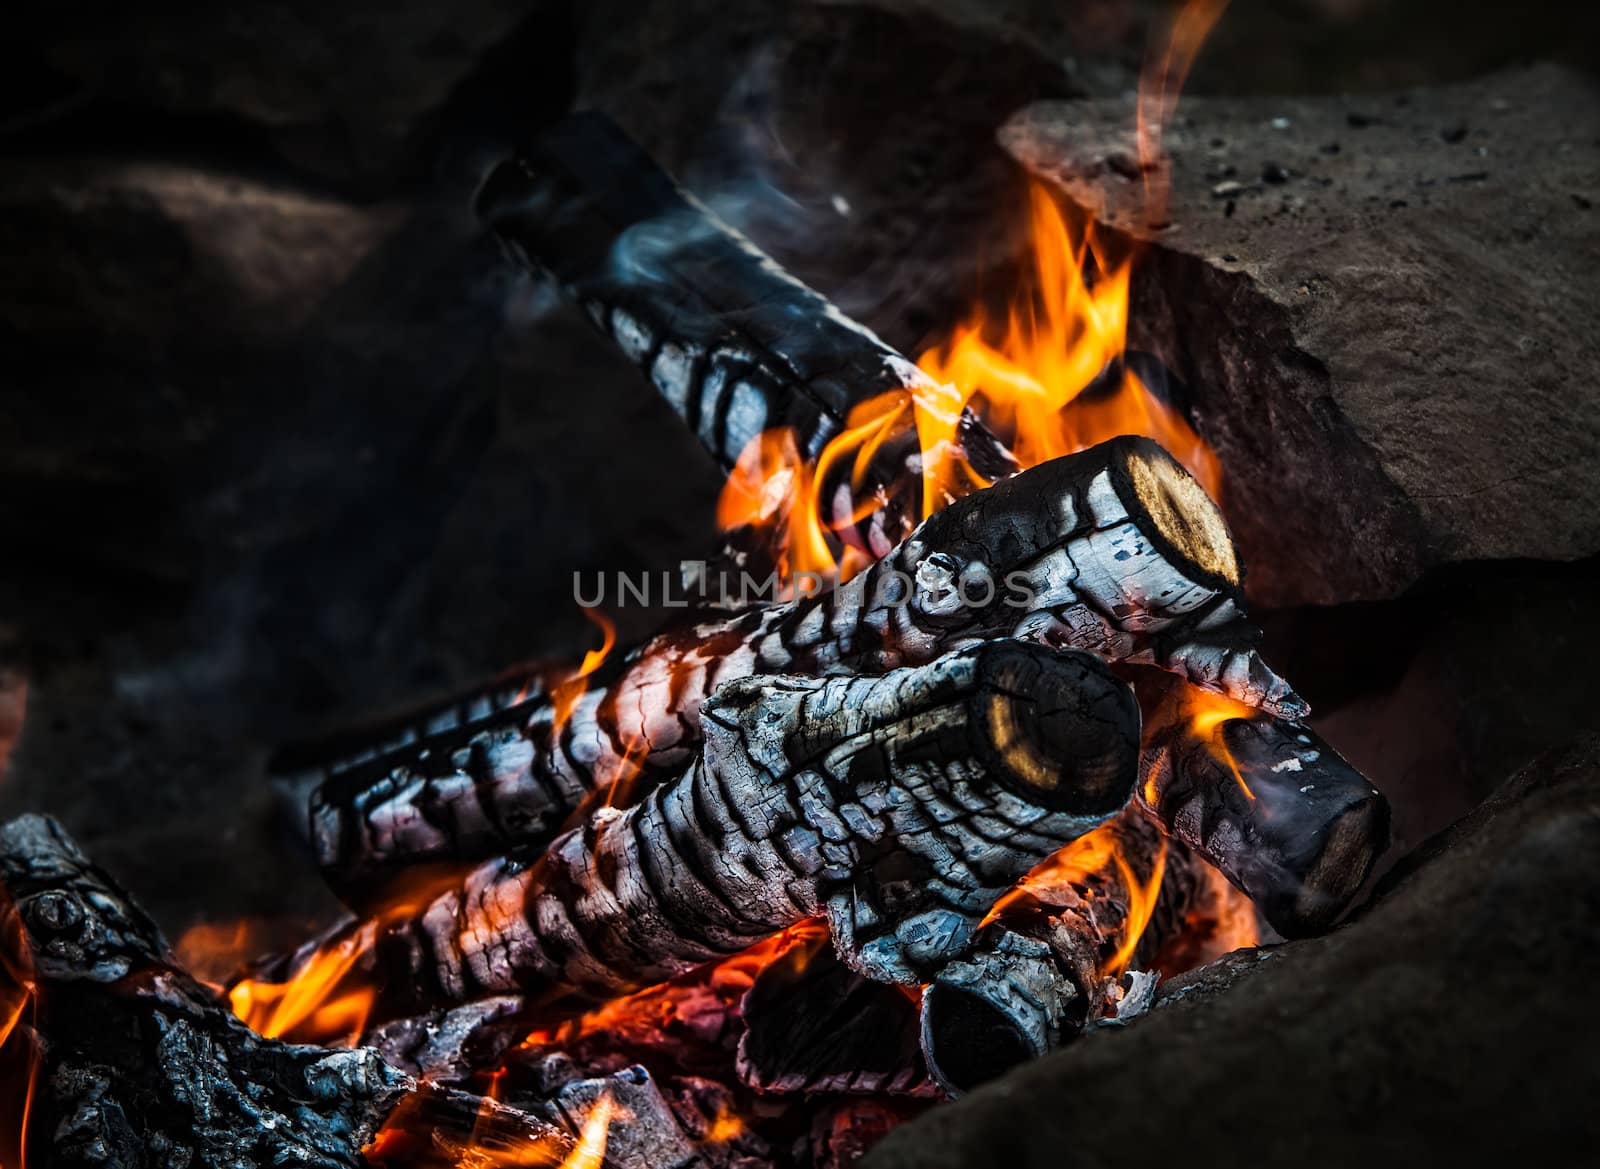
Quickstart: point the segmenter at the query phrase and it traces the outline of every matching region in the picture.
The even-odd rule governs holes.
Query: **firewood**
[[[800,455],[814,460],[828,439],[842,430],[852,407],[880,393],[911,389],[930,395],[935,385],[915,365],[797,279],[681,188],[605,115],[586,111],[559,122],[491,174],[478,198],[479,213],[522,264],[551,275],[652,382],[726,470],[765,429],[792,427]]]
[[[171,1164],[237,1166],[273,1164],[342,1169],[361,1167],[385,1135],[430,1144],[468,1141],[489,1132],[516,1139],[528,1166],[562,1164],[576,1142],[561,1128],[465,1093],[420,1084],[367,1048],[332,1050],[262,1038],[243,1024],[214,992],[178,967],[159,929],[113,880],[84,855],[56,821],[29,814],[0,826],[0,892],[30,954],[38,1008],[24,1025],[45,1056],[29,1118],[29,1142],[42,1163],[64,1166]],[[406,1137],[404,1116],[427,1112],[428,1124]]]
[[[922,994],[921,1047],[930,1073],[945,1091],[956,1096],[1066,1042],[1111,1011],[1126,1015],[1127,1005],[1119,1002],[1121,966],[1142,966],[1183,929],[1201,906],[1210,907],[1207,884],[1196,872],[1205,865],[1180,842],[1164,842],[1159,829],[1132,806],[1097,832],[1090,854],[1078,859],[1071,848],[1031,875],[1001,905],[973,948],[941,970]]]
[[[40,1153],[53,1141],[54,1165],[162,1164],[357,1166],[361,1148],[415,1082],[384,1064],[372,1050],[331,1051],[262,1039],[240,1023],[210,991],[177,969],[157,926],[84,856],[55,821],[30,814],[0,827],[0,877],[29,944],[37,985],[38,1012],[31,1024],[46,1053],[30,1124],[31,1142]]]
[[[1147,711],[1138,800],[1163,827],[1220,870],[1255,902],[1268,922],[1285,938],[1325,931],[1348,906],[1389,843],[1389,804],[1373,784],[1306,725],[1239,708],[1196,719],[1194,692],[1180,681],[1152,673],[1139,687]]]
[[[1241,611],[1240,571],[1219,512],[1184,469],[1148,439],[1121,438],[1039,466],[955,503],[930,518],[886,557],[832,592],[753,609],[727,619],[661,635],[630,655],[610,684],[588,691],[559,726],[554,702],[540,697],[467,737],[420,744],[406,757],[336,778],[318,791],[312,814],[315,851],[334,886],[356,902],[394,866],[445,860],[480,860],[516,846],[542,844],[589,794],[634,775],[638,792],[683,769],[699,746],[701,702],[730,679],[763,674],[880,673],[898,666],[926,663],[951,650],[1005,635],[1088,650],[1110,661],[1149,661],[1270,711],[1300,713],[1306,706],[1262,661]]]
[[[490,176],[478,198],[479,212],[523,265],[550,276],[645,375],[725,469],[731,470],[762,434],[782,427],[792,438],[796,457],[814,465],[828,440],[852,424],[852,409],[887,394],[906,410],[864,469],[844,460],[821,488],[835,535],[873,557],[883,556],[923,517],[922,453],[911,403],[937,410],[945,395],[917,366],[790,274],[673,181],[643,150],[601,112],[583,112],[556,124]],[[969,409],[950,403],[960,414],[957,432],[969,464],[984,484],[1016,472],[1015,458]],[[734,534],[733,545],[751,544],[758,562],[778,563],[766,531],[753,541]]]
[[[742,1081],[763,1092],[822,1092],[938,1096],[920,1056],[918,1002],[906,988],[867,980],[840,961],[824,936],[788,951],[759,972],[742,1008],[745,1030],[738,1043],[737,1070]]]
[[[703,708],[704,752],[687,771],[626,810],[604,807],[555,842],[537,863],[518,853],[489,862],[387,933],[376,949],[383,985],[381,1012],[515,991],[533,998],[563,989],[605,997],[653,983],[722,955],[737,953],[782,928],[824,914],[841,957],[865,977],[914,985],[962,949],[994,902],[1026,870],[1124,806],[1137,765],[1138,713],[1131,691],[1090,654],[999,640],[875,678],[750,677],[723,686]]]

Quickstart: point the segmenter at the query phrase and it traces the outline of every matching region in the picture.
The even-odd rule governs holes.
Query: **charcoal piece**
[[[213,993],[177,969],[158,928],[109,877],[86,858],[55,821],[30,814],[0,826],[0,878],[31,953],[38,1009],[26,1025],[43,1045],[44,1059],[28,1130],[33,1151],[62,1166],[159,1163],[232,1165],[287,1164],[345,1169],[361,1164],[360,1150],[415,1083],[368,1049],[333,1051],[263,1039],[241,1023]]]
[[[706,1169],[698,1145],[682,1129],[673,1110],[653,1077],[642,1067],[635,1065],[603,1078],[575,1080],[560,1088],[550,1106],[574,1136],[581,1136],[587,1126],[606,1125],[605,1153],[607,1164],[619,1169]]]

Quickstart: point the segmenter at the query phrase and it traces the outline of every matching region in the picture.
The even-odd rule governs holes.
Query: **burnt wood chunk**
[[[248,1028],[218,995],[179,968],[158,928],[112,879],[88,859],[53,819],[29,814],[0,826],[0,935],[24,946],[37,1001],[5,1046],[25,1037],[43,1056],[28,1125],[29,1161],[68,1167],[179,1164],[217,1166],[293,1165],[316,1169],[357,1169],[408,1147],[415,1155],[397,1161],[411,1169],[449,1163],[441,1150],[480,1147],[516,1149],[527,1166],[565,1165],[577,1142],[559,1126],[464,1092],[420,1083],[388,1063],[371,1047],[338,1050],[266,1039]]]
[[[484,864],[391,931],[377,945],[387,1010],[517,991],[531,996],[569,990],[604,997],[653,983],[751,945],[807,917],[826,916],[839,954],[852,969],[875,980],[916,984],[965,947],[985,914],[1019,876],[1126,805],[1137,766],[1138,708],[1130,690],[1091,654],[999,640],[875,678],[747,678],[727,684],[704,706],[704,753],[687,771],[623,811],[607,806],[555,841],[538,863],[516,854]]]
[[[852,406],[880,393],[932,388],[932,382],[909,361],[795,278],[681,188],[604,114],[586,111],[559,122],[491,174],[478,198],[478,211],[521,262],[549,274],[644,373],[725,468],[730,469],[747,446],[767,428],[791,427],[802,455],[812,459],[844,425]]]
[[[57,1166],[169,1164],[223,1165],[288,1164],[343,1169],[361,1165],[360,1151],[391,1110],[416,1085],[368,1049],[333,1051],[266,1040],[246,1028],[213,993],[177,968],[157,927],[110,878],[87,859],[53,819],[26,815],[0,827],[0,880],[30,953],[38,1006],[25,1025],[45,1053],[28,1130],[33,1153]]]
[[[575,114],[542,133],[528,148],[493,172],[479,195],[478,212],[523,264],[550,277],[646,376],[725,470],[732,470],[765,432],[784,430],[793,441],[795,457],[815,465],[829,439],[858,422],[853,410],[885,395],[899,424],[876,446],[868,467],[854,469],[843,459],[819,489],[831,505],[830,525],[841,540],[876,558],[896,545],[923,515],[921,454],[913,407],[936,409],[944,394],[917,366],[786,271],[677,184],[607,117],[593,111]],[[1014,456],[970,410],[962,408],[958,435],[975,471],[987,482],[1016,472]],[[762,557],[773,555],[771,531],[753,541]]]
[[[682,772],[700,747],[700,706],[720,684],[751,675],[879,674],[1003,636],[1092,652],[1104,660],[1153,663],[1254,706],[1281,713],[1304,713],[1304,702],[1263,663],[1240,607],[1240,569],[1218,511],[1184,469],[1150,440],[1124,437],[1039,466],[956,502],[928,519],[886,557],[834,590],[661,635],[629,655],[609,685],[586,692],[560,727],[553,702],[540,696],[463,740],[449,737],[378,774],[363,772],[337,778],[318,791],[312,813],[314,848],[332,883],[350,900],[396,866],[443,860],[483,860],[513,846],[547,844],[557,823],[589,794],[631,779],[635,793]]]
[[[1165,829],[1215,866],[1254,901],[1273,928],[1290,939],[1326,930],[1346,908],[1389,843],[1389,804],[1373,784],[1303,723],[1275,719],[1242,709],[1228,717],[1195,715],[1193,694],[1182,682],[1153,675],[1139,687],[1147,709],[1138,801]]]
[[[738,1043],[737,1070],[741,1080],[762,1092],[833,1092],[903,1095],[938,1095],[921,1059],[917,1002],[906,988],[867,980],[841,962],[824,935],[787,950],[760,971],[742,1004],[745,1030]]]
[[[1137,995],[1154,987],[1153,975],[1138,974],[1124,993],[1121,967],[1143,968],[1186,929],[1197,911],[1216,908],[1199,861],[1180,841],[1164,841],[1159,829],[1131,805],[1122,815],[1031,873],[985,925],[971,950],[944,967],[924,990],[921,1003],[921,1047],[928,1071],[946,1092],[957,1096],[1063,1044],[1106,1016],[1120,1017],[1143,1008]]]

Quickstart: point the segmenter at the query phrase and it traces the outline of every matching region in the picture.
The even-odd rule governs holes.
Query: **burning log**
[[[765,430],[790,428],[803,458],[815,459],[828,439],[843,429],[853,406],[880,393],[937,389],[916,366],[791,275],[680,187],[604,114],[588,112],[571,116],[543,133],[526,151],[496,168],[478,197],[479,213],[524,265],[548,273],[645,374],[725,469],[732,469],[739,457]]]
[[[1155,674],[1139,686],[1147,710],[1138,801],[1171,834],[1215,866],[1254,901],[1273,928],[1289,939],[1325,931],[1346,908],[1389,843],[1389,808],[1381,792],[1303,723],[1273,719]]]
[[[1016,459],[980,420],[901,354],[794,277],[682,189],[605,115],[588,111],[565,119],[492,174],[478,197],[479,213],[525,266],[549,274],[646,376],[725,469],[737,473],[748,460],[768,457],[768,443],[781,434],[789,463],[815,465],[829,439],[867,419],[885,427],[865,468],[841,460],[822,485],[836,536],[874,559],[885,554],[922,518],[923,456],[914,419],[917,410],[947,412],[968,464],[983,484],[1016,472]],[[773,567],[783,558],[770,544],[778,524],[761,503],[759,531],[735,532],[723,554],[721,577],[748,557]]]
[[[737,1071],[742,1081],[763,1092],[835,1092],[906,1095],[938,1095],[924,1067],[920,1049],[917,1001],[907,989],[866,979],[840,961],[823,935],[784,953],[759,973],[742,1006],[745,1031],[738,1044]]]
[[[1007,635],[1090,651],[1109,661],[1149,661],[1271,712],[1303,714],[1304,702],[1262,662],[1240,608],[1240,570],[1219,511],[1184,469],[1151,441],[1125,437],[1037,467],[950,505],[926,521],[888,556],[833,591],[749,611],[726,620],[661,635],[632,654],[610,686],[585,693],[563,721],[554,702],[542,697],[465,739],[448,736],[380,775],[364,770],[334,779],[317,793],[312,814],[314,847],[332,883],[351,898],[395,864],[487,857],[517,845],[542,843],[584,797],[637,774],[636,791],[677,773],[698,749],[701,704],[721,683],[748,675],[876,672],[930,661],[951,650]]]
[[[1001,640],[877,678],[760,678],[731,682],[704,705],[704,754],[685,774],[623,811],[605,807],[555,842],[537,865],[514,855],[482,866],[379,942],[385,1000],[393,1007],[516,991],[533,996],[566,988],[603,997],[627,991],[741,950],[806,917],[826,915],[839,953],[854,970],[880,981],[918,983],[966,946],[985,913],[1019,875],[1123,806],[1136,768],[1138,713],[1132,693],[1093,656]]]
[[[921,1043],[928,1070],[944,1090],[956,1096],[1058,1046],[1110,1013],[1122,1018],[1143,1008],[1140,991],[1154,989],[1154,975],[1138,976],[1125,996],[1118,977],[1135,962],[1144,963],[1179,935],[1200,907],[1212,907],[1203,863],[1178,842],[1164,841],[1157,827],[1132,807],[1028,876],[993,912],[973,949],[941,970],[922,994]]]

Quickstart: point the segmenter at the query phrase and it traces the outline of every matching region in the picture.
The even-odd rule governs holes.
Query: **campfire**
[[[1126,347],[1130,275],[1136,262],[1038,187],[1032,192],[1032,264],[1001,310],[987,304],[916,360],[893,350],[704,209],[608,120],[572,115],[491,174],[478,207],[511,256],[577,303],[648,379],[726,470],[717,549],[667,582],[672,624],[624,653],[600,604],[603,644],[575,668],[521,671],[387,728],[359,753],[281,775],[320,869],[351,915],[297,950],[238,964],[251,942],[201,929],[171,948],[133,900],[50,820],[27,816],[0,830],[4,960],[0,1004],[7,1166],[41,1128],[66,1160],[116,1164],[197,1149],[203,1163],[450,1165],[845,1167],[900,1121],[1147,1008],[1158,983],[1243,946],[1326,931],[1349,905],[1388,842],[1388,805],[1372,785],[1306,725],[1307,703],[1264,661],[1244,605],[1242,565],[1219,508],[1228,474],[1186,414],[1186,389],[1155,356]],[[1160,215],[1159,130],[1208,13],[1181,27],[1141,109],[1136,166]],[[187,1100],[204,1124],[190,1131],[169,1100]],[[644,588],[617,580],[613,606]]]

